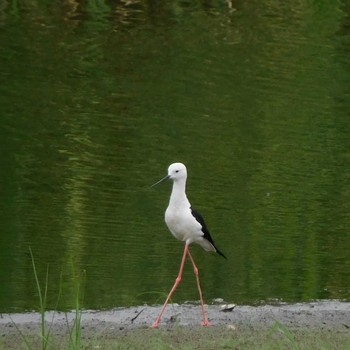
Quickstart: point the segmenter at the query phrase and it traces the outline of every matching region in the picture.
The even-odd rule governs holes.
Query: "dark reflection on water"
[[[0,8],[1,72],[0,96],[2,170],[1,174],[0,311],[38,308],[38,300],[29,250],[31,246],[42,284],[49,265],[49,306],[55,307],[61,285],[62,295],[57,308],[72,308],[78,283],[84,290],[83,306],[87,308],[108,308],[122,305],[162,302],[176,275],[183,247],[167,231],[162,217],[172,188],[169,183],[150,189],[150,185],[165,174],[167,166],[174,161],[186,162],[189,171],[188,192],[190,200],[204,215],[218,245],[228,257],[228,262],[193,246],[193,255],[199,264],[206,301],[219,297],[242,304],[274,299],[296,301],[325,298],[350,298],[349,177],[350,144],[349,139],[349,8],[341,2],[319,4],[260,2],[107,2],[86,2],[72,1],[55,4],[28,1],[23,4],[9,1]],[[192,269],[188,265],[182,284],[174,301],[198,300]]]

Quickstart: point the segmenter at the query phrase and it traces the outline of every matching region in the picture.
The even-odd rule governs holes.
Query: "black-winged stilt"
[[[202,326],[210,326],[206,314],[200,285],[198,269],[190,252],[189,247],[190,243],[198,243],[204,250],[216,252],[220,255],[226,258],[224,254],[218,250],[209,232],[202,216],[196,210],[192,208],[185,191],[186,187],[187,170],[184,164],[180,163],[172,163],[168,169],[168,175],[163,178],[152,186],[152,187],[160,183],[165,180],[169,179],[173,180],[173,186],[168,207],[165,213],[165,221],[170,231],[175,238],[185,243],[184,250],[179,272],[174,284],[167,297],[159,315],[152,325],[153,328],[157,328],[169,300],[179,284],[181,280],[185,261],[187,256],[190,258],[193,266],[200,298],[203,316]]]

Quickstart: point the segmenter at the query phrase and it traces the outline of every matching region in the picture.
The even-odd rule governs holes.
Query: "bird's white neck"
[[[187,198],[185,190],[186,190],[186,180],[184,179],[184,180],[173,181],[173,186],[171,196],[170,195],[169,207],[182,207],[185,205],[189,207],[190,207],[190,204]]]

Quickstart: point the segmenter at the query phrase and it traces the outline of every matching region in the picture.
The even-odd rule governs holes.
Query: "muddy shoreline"
[[[226,325],[230,327],[247,327],[253,329],[270,328],[278,321],[291,328],[310,327],[324,329],[333,329],[350,332],[350,302],[332,301],[319,301],[317,302],[254,306],[237,305],[230,311],[223,311],[222,305],[210,305],[206,306],[209,321],[213,326]],[[118,308],[106,311],[83,310],[81,316],[81,325],[84,331],[95,330],[130,330],[149,327],[159,313],[161,306],[145,306]],[[187,304],[173,304],[168,306],[159,327],[164,327],[168,328],[176,325],[187,326],[196,326],[201,324],[201,310],[199,305]],[[16,326],[29,332],[40,330],[41,317],[38,312],[25,313],[0,314],[0,335],[5,336],[16,331]],[[52,324],[53,330],[58,333],[65,332],[73,323],[76,316],[75,312],[66,313],[50,311],[46,313],[46,324]]]

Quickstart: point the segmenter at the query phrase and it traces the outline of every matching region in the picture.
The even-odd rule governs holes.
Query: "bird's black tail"
[[[215,247],[217,253],[223,257],[223,258],[227,259],[227,258],[219,249]]]

